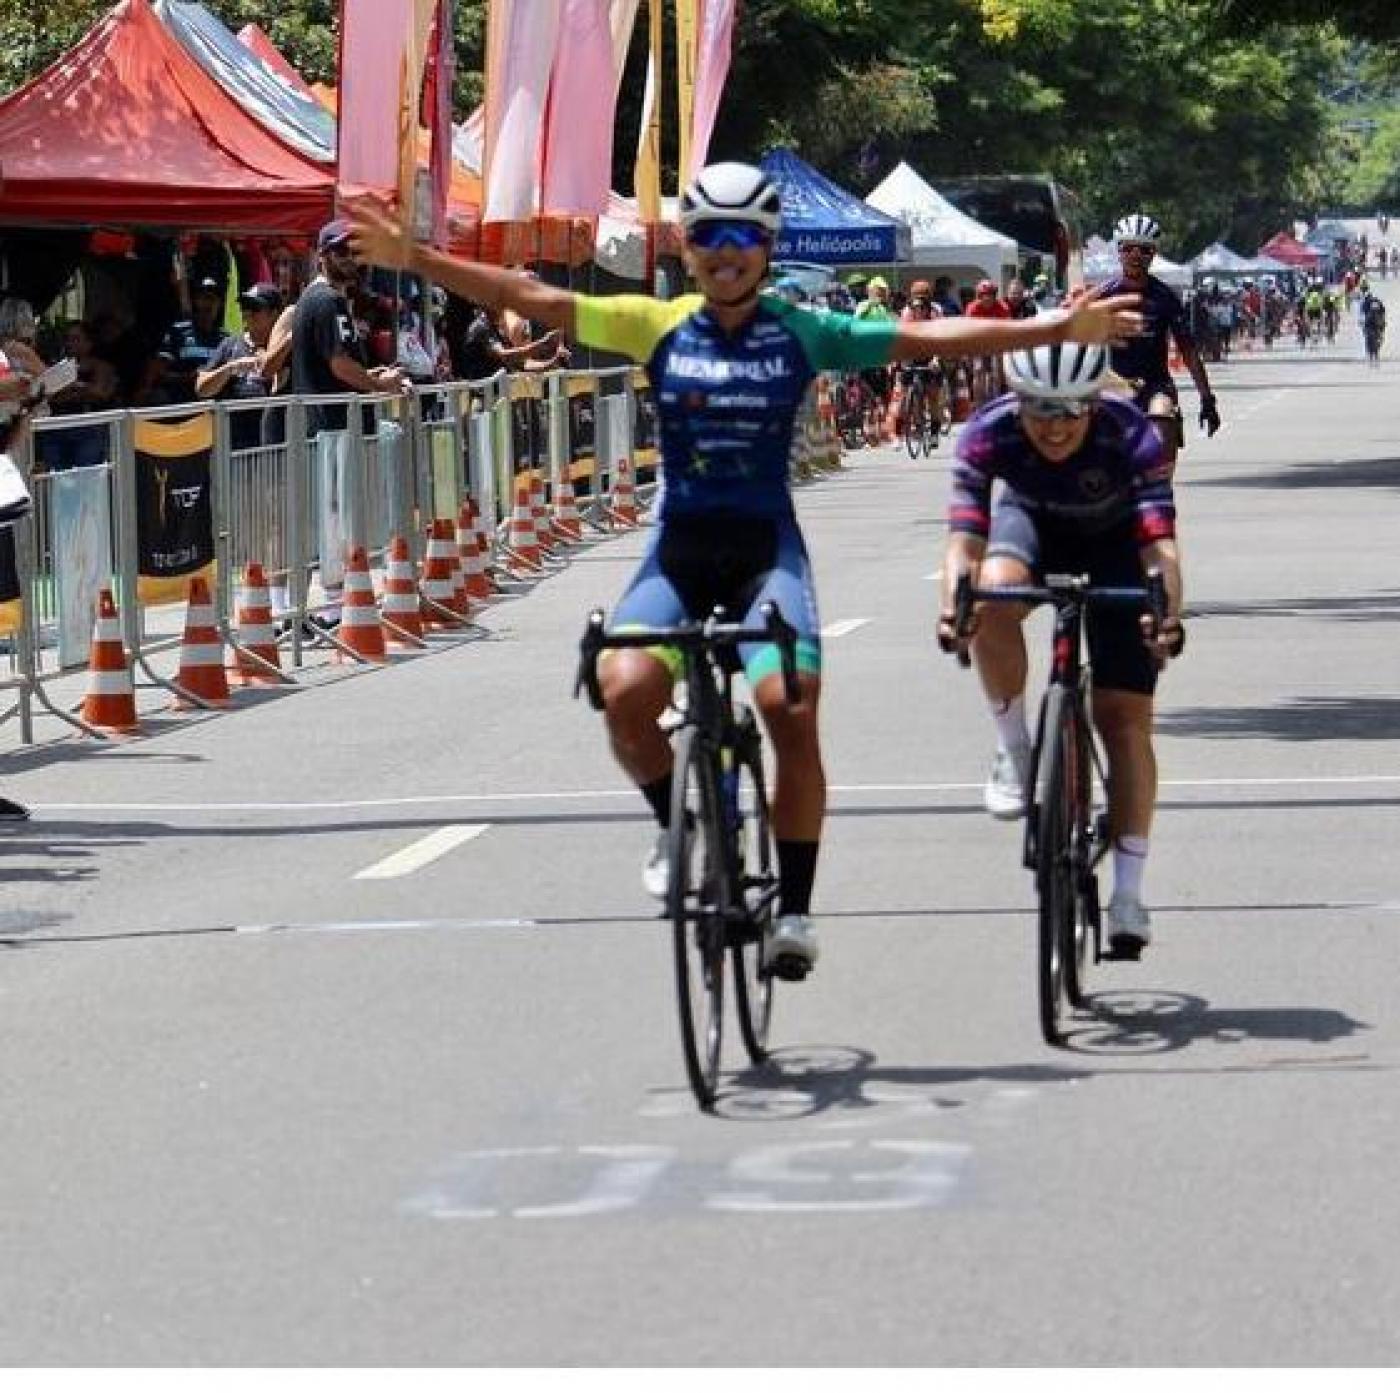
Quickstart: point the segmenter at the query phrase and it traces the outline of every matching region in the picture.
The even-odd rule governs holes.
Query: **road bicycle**
[[[762,627],[729,624],[719,607],[703,622],[674,628],[608,632],[602,610],[592,612],[583,638],[575,695],[585,689],[595,709],[604,709],[596,666],[605,649],[666,647],[682,657],[684,701],[681,720],[673,730],[673,791],[669,828],[670,884],[665,914],[671,919],[681,1037],[688,1080],[701,1109],[712,1110],[717,1099],[722,1049],[726,960],[733,975],[736,1014],[747,1056],[757,1065],[767,1057],[776,974],[763,967],[762,949],[774,915],[778,886],[759,725],[751,709],[736,699],[733,686],[741,643],[771,643],[779,648],[786,698],[794,706],[800,699],[796,662],[796,633],[772,602],[761,606]]]
[[[834,396],[838,430],[845,448],[854,450],[864,445],[873,447],[880,443],[883,435],[884,405],[867,380],[859,374],[852,373],[845,376],[837,383]]]
[[[1101,810],[1107,799],[1106,763],[1089,718],[1091,672],[1082,655],[1085,614],[1097,608],[1138,606],[1159,631],[1168,614],[1165,584],[1159,571],[1151,570],[1143,587],[1097,587],[1084,575],[1048,575],[1041,585],[980,589],[966,575],[959,580],[954,597],[954,624],[959,636],[971,633],[974,604],[1054,605],[1051,673],[1040,706],[1026,784],[1026,823],[1022,862],[1034,874],[1038,898],[1037,999],[1041,1033],[1048,1044],[1063,1044],[1065,1008],[1080,1010],[1087,1004],[1085,985],[1088,969],[1102,961],[1137,956],[1113,951],[1104,944],[1096,868],[1112,846],[1107,814]],[[965,644],[958,649],[959,661],[970,664]],[[1184,635],[1172,647],[1172,657],[1180,653]]]
[[[934,388],[930,369],[914,369],[910,375],[910,380],[905,399],[901,433],[906,450],[912,459],[930,456],[936,449],[945,430],[946,423],[941,391]]]

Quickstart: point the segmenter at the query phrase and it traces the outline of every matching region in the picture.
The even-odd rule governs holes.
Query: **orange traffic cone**
[[[337,638],[359,659],[366,662],[383,662],[387,660],[385,634],[374,591],[365,549],[356,545],[348,550],[341,615]]]
[[[528,484],[522,481],[517,485],[509,534],[508,549],[512,557],[527,570],[537,571],[541,569],[542,557],[535,531]]]
[[[105,730],[126,733],[139,729],[132,678],[122,640],[119,618],[110,589],[104,588],[100,591],[90,656],[88,690],[81,708],[82,719],[91,725]]]
[[[418,647],[424,646],[420,604],[407,542],[403,537],[391,538],[382,607],[382,619],[386,643]]]
[[[177,709],[190,709],[201,705],[227,706],[231,699],[225,669],[225,652],[207,582],[201,575],[190,580],[186,622],[180,654],[180,664],[175,681],[177,690],[172,705]]]
[[[614,474],[609,512],[619,526],[634,527],[640,525],[630,460],[624,455],[617,462]]]
[[[429,627],[456,628],[459,622],[452,609],[454,586],[452,559],[454,548],[452,522],[446,519],[435,519],[428,532],[427,553],[424,560],[421,587],[423,599],[422,617]]]
[[[555,497],[553,526],[555,531],[566,543],[582,541],[582,520],[578,512],[572,483],[566,471],[562,478]]]
[[[972,414],[972,398],[966,370],[960,366],[953,373],[953,393],[952,418],[955,423],[964,423]]]
[[[485,601],[491,597],[491,585],[486,573],[484,561],[477,539],[476,530],[468,516],[468,509],[464,506],[458,523],[456,535],[466,593],[469,600]]]
[[[551,523],[542,474],[535,474],[531,479],[530,492],[531,517],[533,522],[537,543],[546,554],[553,553],[560,539],[556,535]]]
[[[894,386],[884,420],[884,433],[886,444],[895,441],[898,437],[904,409],[905,393],[901,374],[891,374],[895,379]]]
[[[263,567],[257,562],[249,562],[245,570],[244,584],[240,599],[237,624],[236,665],[229,670],[233,680],[241,685],[281,684],[279,652],[273,627],[268,585]]]

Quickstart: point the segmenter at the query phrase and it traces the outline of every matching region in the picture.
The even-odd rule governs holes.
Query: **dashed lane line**
[[[354,880],[381,880],[402,878],[419,870],[465,843],[478,837],[488,830],[490,824],[478,823],[474,824],[461,824],[440,828],[355,874]]]
[[[870,618],[857,618],[834,622],[823,627],[820,632],[823,639],[838,639],[849,635],[873,622]]]

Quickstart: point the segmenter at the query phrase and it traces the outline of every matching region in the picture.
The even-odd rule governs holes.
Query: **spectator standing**
[[[271,392],[271,382],[264,357],[273,329],[284,306],[279,289],[270,283],[258,283],[239,295],[239,303],[244,325],[242,333],[226,336],[196,379],[196,393],[201,399],[244,400],[267,398]],[[239,411],[230,416],[231,449],[239,451],[258,447],[262,442],[263,413]]]
[[[205,368],[226,337],[222,325],[224,287],[212,277],[205,276],[195,285],[192,300],[192,318],[175,322],[169,329],[158,355],[163,368],[159,381],[149,389],[148,404],[154,404],[154,397],[162,397],[166,403],[197,401],[196,385],[199,372]]]
[[[953,280],[950,276],[944,275],[936,278],[933,285],[933,301],[943,317],[956,317],[962,315],[962,307],[954,288]]]
[[[977,284],[974,298],[967,308],[966,313],[968,317],[1004,320],[1013,318],[1011,307],[998,294],[996,284],[990,280],[985,279]]]
[[[98,354],[91,325],[75,321],[65,334],[65,351],[77,366],[78,380],[55,395],[50,404],[55,415],[73,415],[110,410],[119,406],[117,373],[110,363]],[[36,449],[45,467],[51,471],[98,466],[109,457],[109,428],[98,424],[41,433],[36,440]]]
[[[542,364],[551,365],[559,354],[561,343],[558,331],[551,331],[539,338],[516,346],[510,344],[497,318],[481,305],[451,296],[443,322],[454,377],[462,381],[480,381],[493,376],[500,370],[517,371]]]
[[[366,347],[354,317],[351,298],[360,280],[360,269],[350,245],[348,221],[336,218],[321,229],[317,238],[318,274],[298,300],[291,326],[290,387],[296,395],[373,394],[403,390],[406,381],[395,367],[368,368]],[[323,488],[322,585],[326,598],[325,623],[332,626],[339,621],[344,556],[340,504],[344,496],[341,462],[348,413],[345,403],[309,406],[306,419],[318,458]],[[373,433],[373,411],[365,410],[365,432]]]
[[[1021,279],[1015,278],[1008,285],[1005,299],[1012,319],[1025,319],[1035,317],[1040,312],[1036,302],[1028,293],[1025,284]]]

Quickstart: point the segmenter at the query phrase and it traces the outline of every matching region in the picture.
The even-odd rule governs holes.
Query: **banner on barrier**
[[[215,561],[210,485],[214,422],[210,414],[179,423],[137,420],[135,430],[135,449],[138,539],[138,597],[142,604],[162,604],[184,600],[193,577],[211,578]]]
[[[58,659],[61,669],[85,666],[89,659],[94,621],[100,589],[110,585],[113,572],[108,468],[100,466],[60,472],[51,478],[51,542],[53,555],[63,558],[63,564],[56,568],[59,652]]]
[[[595,468],[597,441],[596,414],[595,398],[591,395],[570,395],[568,399],[569,419],[569,461],[571,481],[576,482],[591,478]]]
[[[0,634],[14,633],[21,625],[23,608],[22,591],[16,565],[14,534],[13,527],[0,527]]]
[[[636,469],[655,467],[659,461],[659,426],[654,399],[649,389],[636,391],[634,398],[636,405],[635,418],[633,424],[633,464]]]

